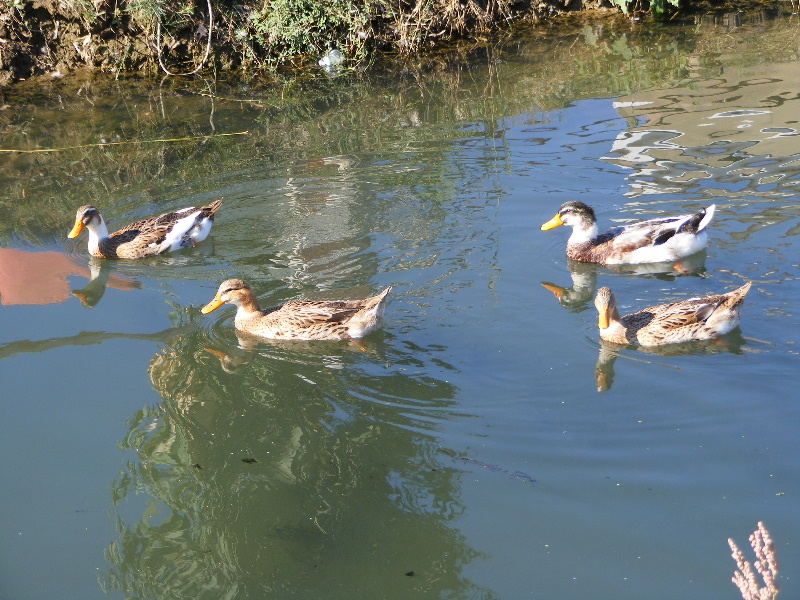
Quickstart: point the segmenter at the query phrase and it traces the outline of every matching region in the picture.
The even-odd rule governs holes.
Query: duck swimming
[[[620,316],[614,295],[610,289],[605,287],[599,289],[595,299],[595,305],[599,313],[598,322],[600,337],[604,340],[621,344],[639,344],[643,346],[656,346],[660,345],[712,339],[731,331],[740,323],[740,311],[743,300],[751,288],[751,281],[730,292],[689,299],[667,304],[652,306],[631,314]]]
[[[149,218],[129,224],[109,235],[106,223],[96,207],[89,205],[82,206],[77,210],[74,226],[67,236],[70,239],[78,237],[85,228],[88,232],[88,250],[91,255],[100,258],[117,258],[134,259],[157,255],[184,248],[193,247],[207,237],[211,230],[215,215],[223,202],[219,199],[203,207],[188,207]]]
[[[582,202],[570,201],[563,204],[556,215],[540,227],[544,231],[564,225],[572,226],[573,231],[567,243],[566,253],[568,257],[577,261],[604,264],[628,264],[666,262],[678,260],[696,253],[707,246],[706,228],[713,218],[716,206],[712,205],[694,214],[662,218],[638,222],[614,228],[603,234],[599,234],[595,214],[592,208]]]
[[[260,308],[255,295],[249,285],[240,279],[230,279],[221,283],[214,298],[200,310],[204,314],[208,314],[226,303],[234,304],[237,308],[234,323],[236,329],[259,337],[275,339],[312,340],[335,340],[360,338],[380,327],[385,306],[385,299],[392,288],[388,287],[377,295],[363,299],[334,301],[326,300],[313,301],[307,300],[291,301],[279,306],[264,310]]]

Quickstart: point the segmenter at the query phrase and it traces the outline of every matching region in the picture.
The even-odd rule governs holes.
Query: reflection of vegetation
[[[406,370],[378,365],[373,356],[350,350],[346,343],[323,343],[310,353],[308,344],[268,345],[230,376],[204,348],[209,342],[204,334],[191,334],[173,339],[150,363],[150,378],[165,402],[136,414],[123,447],[137,450],[142,462],[132,463],[114,486],[115,504],[120,507],[119,538],[107,553],[114,567],[104,580],[107,587],[121,590],[128,597],[197,598],[293,596],[323,598],[382,598],[387,581],[414,597],[469,596],[484,592],[460,577],[460,570],[476,556],[449,522],[461,513],[454,469],[439,465],[436,441],[425,433],[450,407],[455,389],[445,381],[408,375]],[[153,499],[133,524],[124,517],[124,503],[143,490]],[[418,354],[386,357],[399,366],[420,361]]]
[[[250,136],[208,139],[172,144],[107,147],[46,154],[5,154],[0,166],[0,240],[14,232],[32,240],[61,233],[75,208],[89,199],[102,208],[111,204],[127,214],[109,214],[110,221],[154,211],[153,203],[226,184],[217,176],[246,177],[252,170],[306,158],[312,159],[357,152],[448,152],[450,144],[429,145],[463,138],[465,127],[502,137],[501,116],[562,108],[575,99],[627,93],[680,80],[687,75],[686,57],[713,32],[700,27],[694,32],[636,28],[627,21],[608,20],[597,26],[559,29],[559,33],[539,32],[535,37],[495,48],[478,48],[468,56],[442,56],[408,69],[402,78],[363,75],[335,78],[297,78],[275,86],[206,84],[172,80],[154,88],[150,82],[124,80],[112,81],[42,82],[0,92],[0,127],[4,147],[29,149],[121,140],[169,138],[250,129]],[[794,34],[792,29],[778,27],[767,37],[778,40]],[[32,198],[47,209],[32,213],[21,200]]]

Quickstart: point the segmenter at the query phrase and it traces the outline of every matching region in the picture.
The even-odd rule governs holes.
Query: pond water
[[[748,535],[762,519],[775,537],[785,596],[795,598],[800,570],[798,492],[800,288],[800,60],[797,16],[768,18],[761,13],[662,26],[615,21],[540,31],[492,48],[477,48],[399,72],[316,74],[278,83],[78,78],[24,83],[0,92],[2,148],[72,148],[56,152],[0,154],[0,375],[2,381],[0,598],[19,600],[68,597],[165,599],[374,598],[702,599],[738,597],[726,537],[746,548]],[[564,253],[567,231],[538,229],[566,199],[592,204],[602,226],[717,206],[707,251],[675,269],[619,270],[567,263]],[[394,285],[383,328],[356,346],[348,342],[241,344],[232,326],[233,308],[200,315],[223,279],[236,276],[249,281],[266,307],[293,298],[356,298]],[[600,345],[592,295],[600,284],[614,288],[624,313],[649,305],[732,288],[752,280],[740,328],[717,342],[652,352]],[[158,212],[219,199],[225,198],[210,238],[197,248],[147,260],[99,262],[87,256],[86,239],[66,240],[78,205],[95,203],[112,227]]]

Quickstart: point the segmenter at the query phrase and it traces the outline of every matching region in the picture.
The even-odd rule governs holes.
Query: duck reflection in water
[[[101,298],[107,286],[122,290],[132,290],[140,287],[139,282],[116,276],[110,276],[110,270],[102,268],[93,261],[88,268],[79,265],[67,254],[53,251],[33,252],[16,249],[0,248],[0,305],[40,305],[64,302],[70,298],[70,293],[68,277],[77,276],[89,279],[89,284],[80,290],[70,292],[86,306],[94,306]]]
[[[619,344],[599,339],[600,347],[594,373],[597,392],[605,392],[612,388],[615,377],[615,364],[618,358],[622,358],[634,362],[649,364],[659,364],[652,360],[636,357],[633,352],[669,357],[695,355],[705,355],[725,353],[740,354],[744,352],[745,339],[738,328],[725,335],[712,340],[697,341],[650,347]],[[661,364],[666,368],[680,369],[675,366]],[[632,352],[628,353],[629,348]]]
[[[271,355],[276,347],[280,351],[281,347],[292,352],[300,352],[307,355],[324,355],[333,357],[344,348],[348,347],[374,356],[378,354],[381,347],[380,336],[370,336],[366,339],[350,339],[345,341],[339,340],[319,340],[315,341],[299,340],[275,340],[254,335],[238,330],[234,330],[238,343],[237,347],[233,349],[229,346],[223,350],[209,345],[202,348],[205,352],[217,358],[222,369],[229,374],[236,374],[240,369],[262,354],[259,350]],[[327,364],[328,368],[338,369],[342,368],[336,359],[332,359],[335,364]]]
[[[620,349],[630,344],[636,344],[636,348],[643,352],[665,356],[718,353],[724,351],[739,353],[743,344],[741,336],[733,337],[738,331],[742,304],[752,285],[748,282],[738,288],[729,292],[692,298],[671,303],[652,306],[628,315],[620,316],[613,293],[607,288],[599,289],[595,302],[598,313],[598,325],[600,329],[601,347],[595,370],[595,377],[598,391],[606,391],[612,386],[614,374],[614,365]]]
[[[539,282],[543,287],[552,293],[558,302],[565,308],[573,312],[581,312],[590,308],[597,286],[597,279],[598,271],[611,271],[616,274],[624,275],[652,277],[661,280],[669,281],[681,276],[701,276],[705,271],[705,260],[707,252],[704,250],[693,255],[677,261],[631,265],[607,265],[601,266],[591,263],[586,263],[568,259],[567,265],[573,284],[567,288],[550,282]]]

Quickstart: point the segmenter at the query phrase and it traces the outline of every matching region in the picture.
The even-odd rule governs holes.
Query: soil
[[[91,21],[75,8],[80,3],[55,0],[0,0],[0,86],[37,76],[62,77],[73,70],[84,69],[116,73],[125,72],[159,71],[159,51],[154,26],[144,28],[119,8],[125,0],[92,0],[94,11]],[[207,32],[201,12],[180,27],[173,27],[161,42],[162,61],[173,71],[188,72],[204,60]],[[618,8],[611,8],[607,0],[521,0],[515,4],[516,20],[541,20],[575,13],[619,12]],[[244,48],[230,27],[217,27],[213,36],[213,49],[202,68],[218,72],[230,68],[259,66],[259,58],[252,47]],[[392,47],[391,28],[383,33],[384,39],[375,39],[374,47]],[[426,48],[449,41],[435,34]]]

